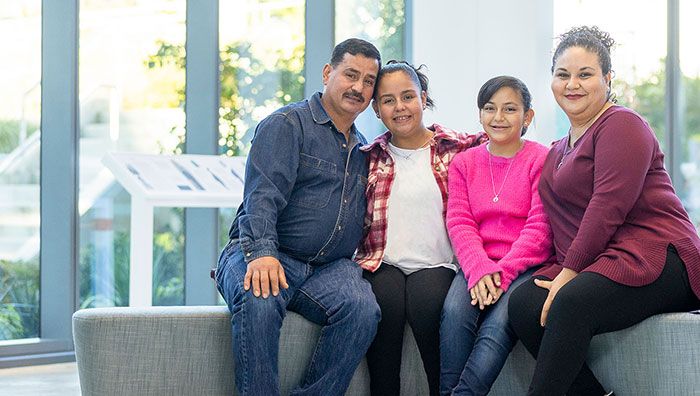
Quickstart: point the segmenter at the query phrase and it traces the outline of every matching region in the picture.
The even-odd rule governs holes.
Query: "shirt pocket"
[[[311,208],[323,208],[327,206],[333,191],[337,172],[337,165],[329,161],[300,152],[299,168],[295,185],[289,200],[289,205]]]

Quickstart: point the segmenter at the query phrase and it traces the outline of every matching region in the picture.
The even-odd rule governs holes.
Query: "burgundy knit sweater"
[[[569,150],[566,137],[554,143],[545,161],[539,184],[539,192],[552,229],[558,264],[546,267],[535,273],[554,278],[563,266],[578,271],[592,271],[627,286],[644,286],[657,279],[664,267],[668,244],[673,244],[686,266],[690,283],[695,295],[700,298],[700,239],[672,186],[670,178],[663,165],[663,156],[657,140],[647,122],[632,110],[619,106],[612,106],[602,114]]]

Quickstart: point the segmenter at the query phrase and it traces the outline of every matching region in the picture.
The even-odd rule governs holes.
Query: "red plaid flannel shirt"
[[[387,149],[387,144],[392,134],[388,131],[374,139],[373,143],[362,147],[361,150],[368,152],[368,182],[366,191],[367,203],[367,209],[364,220],[363,238],[357,250],[354,258],[363,268],[373,272],[380,267],[386,245],[387,215],[388,200],[394,178],[394,161]],[[482,132],[475,135],[460,133],[433,123],[433,125],[427,128],[435,132],[434,138],[430,141],[431,163],[434,175],[442,195],[443,203],[443,220],[446,214],[448,191],[448,167],[455,155],[469,148],[477,146],[487,141],[488,137]]]

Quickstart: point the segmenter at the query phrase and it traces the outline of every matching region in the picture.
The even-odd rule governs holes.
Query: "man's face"
[[[378,60],[360,54],[352,55],[346,52],[342,61],[334,67],[329,64],[325,65],[323,71],[323,82],[325,86],[322,101],[326,110],[332,118],[338,117],[344,119],[354,118],[367,108],[371,100],[379,68]]]

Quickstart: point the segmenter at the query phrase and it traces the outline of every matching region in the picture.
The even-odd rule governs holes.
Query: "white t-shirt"
[[[447,267],[457,271],[456,259],[448,236],[443,216],[443,203],[440,190],[432,171],[430,156],[430,146],[415,150],[401,149],[389,143],[388,150],[394,160],[394,171],[395,175],[388,201],[387,214],[387,241],[383,259],[384,262],[397,267],[407,274],[426,268]]]

